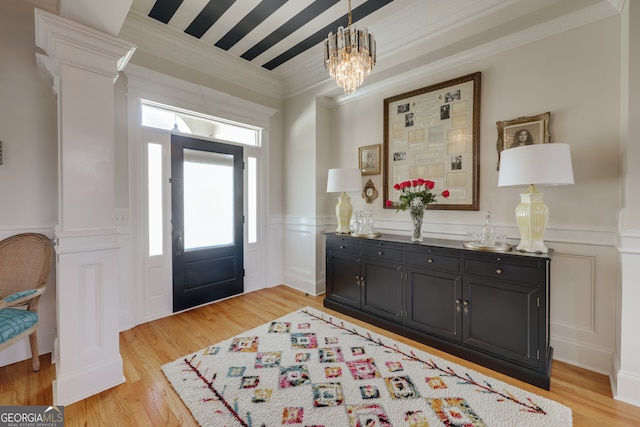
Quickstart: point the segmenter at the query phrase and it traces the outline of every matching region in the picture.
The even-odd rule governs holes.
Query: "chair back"
[[[0,241],[0,299],[17,292],[45,287],[52,262],[53,252],[52,242],[47,236],[36,233],[22,233]]]

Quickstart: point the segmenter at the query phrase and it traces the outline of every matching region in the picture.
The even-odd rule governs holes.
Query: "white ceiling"
[[[199,38],[192,34],[193,23],[204,8],[213,8],[216,2],[207,0],[158,1],[154,0],[111,0],[107,2],[92,0],[60,0],[59,9],[61,15],[91,27],[110,33],[136,45],[138,50],[280,99],[314,87],[328,97],[341,96],[341,90],[330,80],[322,62],[323,50],[322,31],[343,19],[346,27],[347,0],[236,0],[217,1],[228,6],[211,26],[200,30]],[[351,0],[355,27],[366,26],[377,40],[377,65],[360,90],[407,71],[471,55],[489,47],[488,52],[511,48],[620,13],[624,0],[393,0],[358,20],[364,9],[384,0]],[[319,12],[313,17],[307,15],[303,26],[294,20],[295,28],[285,31],[282,39],[249,61],[241,56],[268,36],[275,37],[284,30],[283,25],[300,13],[305,13],[315,9]],[[264,66],[306,40],[311,46],[276,67]],[[148,15],[153,9],[176,4],[175,13],[165,14],[166,23]],[[243,33],[223,49],[215,46],[226,34],[227,40],[239,29]],[[270,9],[259,22],[250,22],[257,12]],[[323,4],[334,4],[323,10]]]

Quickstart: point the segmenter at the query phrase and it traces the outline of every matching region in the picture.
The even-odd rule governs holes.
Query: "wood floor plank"
[[[323,307],[323,297],[310,296],[285,286],[278,286],[221,301],[137,326],[120,334],[120,352],[123,359],[126,382],[82,401],[65,407],[65,423],[67,427],[86,426],[196,426],[189,411],[167,381],[159,366],[306,306],[322,310],[371,330],[526,390],[569,406],[573,410],[574,426],[589,426],[623,427],[640,425],[640,407],[613,400],[608,377],[565,363],[554,361],[552,370],[551,389],[547,391],[373,326]],[[53,399],[51,384],[55,377],[55,366],[50,363],[50,355],[42,355],[40,372],[34,373],[28,360],[0,368],[0,405],[50,405]]]

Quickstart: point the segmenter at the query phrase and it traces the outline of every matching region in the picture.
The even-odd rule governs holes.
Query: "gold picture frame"
[[[381,173],[381,144],[359,147],[359,168],[362,175],[376,175]]]
[[[497,144],[498,160],[496,170],[499,170],[501,151],[512,148],[516,146],[549,143],[551,142],[549,127],[551,112],[546,112],[535,116],[521,117],[515,119],[496,122],[498,134]]]
[[[479,169],[481,73],[477,72],[440,83],[384,99],[384,147],[383,206],[387,209],[386,200],[397,201],[400,195],[394,184],[420,178],[433,181],[435,185],[433,191],[437,193],[448,190],[450,195],[447,199],[439,198],[437,203],[429,204],[428,209],[453,210],[479,210]]]
[[[372,204],[374,200],[378,197],[378,192],[374,184],[371,179],[368,179],[368,180],[364,187],[363,186],[362,196],[365,200],[367,204]]]

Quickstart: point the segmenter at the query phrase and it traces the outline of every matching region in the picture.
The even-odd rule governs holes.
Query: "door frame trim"
[[[140,324],[153,320],[172,315],[172,301],[162,309],[157,306],[149,313],[148,309],[153,305],[154,294],[147,284],[147,275],[145,264],[147,249],[146,231],[147,223],[145,219],[146,213],[146,156],[144,152],[146,145],[143,135],[143,131],[151,131],[166,135],[169,141],[171,132],[165,130],[143,127],[140,122],[140,112],[143,99],[153,101],[159,92],[166,92],[166,97],[157,100],[165,105],[175,98],[171,89],[183,86],[170,83],[166,86],[158,87],[151,82],[152,89],[147,89],[148,80],[140,80],[145,76],[141,75],[128,79],[129,84],[134,83],[134,87],[129,89],[128,106],[129,115],[128,138],[128,157],[129,219],[130,242],[127,256],[123,256],[123,268],[126,272],[123,276],[120,288],[121,296],[121,330],[125,330]],[[269,157],[269,134],[268,125],[270,116],[277,111],[260,106],[256,109],[256,104],[249,103],[255,107],[250,109],[252,118],[246,123],[253,126],[262,127],[262,143],[260,147],[246,146],[244,151],[245,161],[248,154],[258,159],[258,190],[259,195],[258,210],[258,244],[249,245],[245,242],[245,269],[247,274],[252,268],[256,270],[255,277],[259,282],[245,280],[245,293],[268,287],[269,277],[279,279],[282,275],[282,268],[276,265],[270,267],[268,263],[269,258],[266,250],[271,239],[282,240],[271,233],[268,218],[270,202],[268,181],[269,169],[267,161]],[[162,76],[172,82],[175,79]],[[206,102],[218,102],[221,100],[209,100]],[[182,103],[177,101],[173,105]]]

